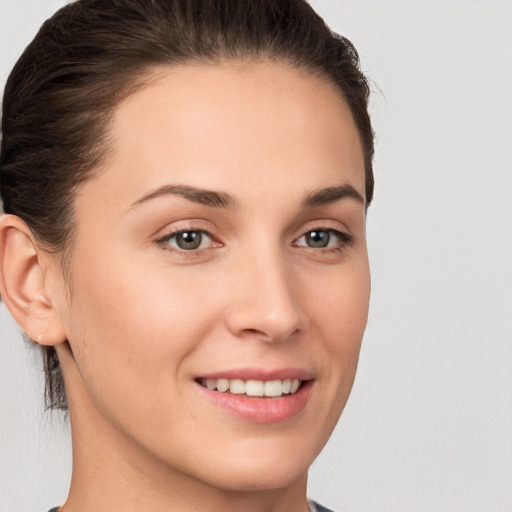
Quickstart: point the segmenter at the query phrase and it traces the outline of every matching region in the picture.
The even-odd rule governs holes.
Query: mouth
[[[303,412],[312,396],[316,396],[313,391],[317,376],[308,369],[299,367],[284,367],[278,368],[250,368],[226,369],[196,376],[194,380],[196,389],[203,398],[218,410],[223,411],[240,420],[256,423],[274,423],[301,417]]]
[[[247,379],[242,379],[239,371],[228,374],[199,377],[195,379],[196,386],[201,395],[212,405],[241,420],[256,423],[272,423],[290,420],[295,417],[299,417],[309,401],[311,396],[315,380],[312,374],[304,371],[281,371],[279,377],[272,372],[246,371]]]
[[[209,378],[199,378],[195,381],[207,389],[221,393],[257,398],[276,398],[293,395],[298,392],[307,381],[296,378],[292,379],[256,380],[229,379],[221,378],[217,379]]]

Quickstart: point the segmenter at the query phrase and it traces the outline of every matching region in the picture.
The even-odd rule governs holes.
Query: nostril
[[[242,330],[238,332],[238,337],[247,339],[248,340],[252,339],[257,340],[268,342],[279,342],[287,340],[295,339],[296,334],[299,332],[299,329],[292,330],[290,329],[281,329],[271,328],[263,329],[247,328]]]

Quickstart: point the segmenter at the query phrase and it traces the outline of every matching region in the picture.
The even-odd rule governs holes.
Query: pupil
[[[193,231],[191,232],[183,232],[176,235],[176,242],[178,246],[182,249],[187,250],[193,250],[198,248],[201,244],[202,238],[202,234],[199,232]]]
[[[306,235],[306,239],[307,243],[310,247],[317,248],[323,248],[327,246],[329,242],[330,236],[328,231],[316,230],[317,231],[312,231]]]

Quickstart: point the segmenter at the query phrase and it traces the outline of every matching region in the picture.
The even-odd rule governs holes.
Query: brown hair
[[[373,133],[368,112],[369,85],[360,68],[358,54],[349,40],[331,31],[305,0],[77,0],[64,7],[43,24],[35,38],[25,50],[9,76],[4,92],[0,165],[0,189],[5,213],[17,215],[26,222],[43,248],[66,256],[72,248],[74,195],[78,186],[90,177],[108,153],[108,127],[113,111],[120,101],[141,87],[154,67],[189,62],[213,62],[232,59],[266,59],[285,62],[331,80],[339,89],[349,106],[360,135],[365,159],[367,205],[371,202],[373,191],[372,161],[374,152]],[[55,350],[51,347],[43,347],[46,378],[46,404],[48,408],[67,408],[63,378]]]

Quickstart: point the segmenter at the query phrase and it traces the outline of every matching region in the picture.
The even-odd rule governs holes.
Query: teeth
[[[282,388],[283,390],[283,385],[281,380],[275,380],[273,381],[269,381],[265,382],[264,391],[265,396],[272,397],[277,397],[282,395],[283,393]]]
[[[267,381],[250,380],[245,381],[240,379],[226,380],[228,379],[202,379],[201,384],[211,390],[216,390],[220,392],[228,392],[234,394],[245,394],[252,397],[278,397],[283,395],[296,393],[300,386],[301,382],[299,379],[291,379]]]
[[[249,396],[257,396],[259,397],[264,396],[264,382],[262,381],[252,380],[248,380],[246,383],[246,394]]]
[[[233,380],[231,380],[229,384],[229,389],[230,393],[237,394],[245,394],[246,392],[246,384],[243,380],[237,379]]]
[[[230,383],[231,382],[226,379],[218,379],[217,382],[216,386],[217,390],[221,392],[225,392],[229,390],[229,385]]]

